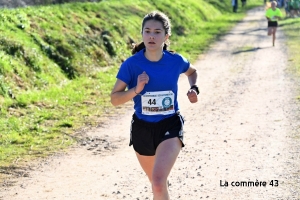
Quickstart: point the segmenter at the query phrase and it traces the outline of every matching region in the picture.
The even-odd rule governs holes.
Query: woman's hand
[[[188,98],[191,103],[196,103],[198,101],[197,92],[195,90],[191,89],[190,89],[187,94]]]
[[[135,89],[136,94],[137,93],[139,93],[144,89],[145,83],[146,85],[149,81],[149,77],[146,73],[145,70],[143,73],[138,76],[137,81],[137,85]]]

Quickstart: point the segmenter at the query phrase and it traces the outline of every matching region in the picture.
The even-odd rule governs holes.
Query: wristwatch
[[[197,95],[200,93],[199,89],[197,85],[193,85],[193,87],[192,85],[190,89],[194,89],[192,90],[196,91]]]

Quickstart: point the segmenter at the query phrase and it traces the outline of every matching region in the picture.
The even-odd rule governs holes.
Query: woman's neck
[[[150,61],[155,62],[159,61],[162,57],[163,56],[163,52],[161,51],[153,51],[145,50],[144,54],[146,58]]]

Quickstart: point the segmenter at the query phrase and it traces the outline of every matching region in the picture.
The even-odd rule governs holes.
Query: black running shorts
[[[177,114],[156,123],[151,122],[147,122],[139,119],[134,113],[133,115],[131,125],[131,133],[129,146],[133,145],[134,150],[141,155],[148,156],[154,156],[157,148],[160,143],[165,140],[176,137],[180,139],[182,143],[182,147],[184,147],[183,138],[183,129],[184,119],[178,112]]]
[[[278,26],[278,22],[276,21],[268,21],[268,27],[277,27]]]

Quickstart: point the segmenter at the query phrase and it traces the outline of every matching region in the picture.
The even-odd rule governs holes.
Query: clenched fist
[[[145,83],[146,85],[149,81],[149,77],[146,73],[145,70],[143,73],[138,76],[137,81],[136,91],[134,92],[139,93],[144,89]]]
[[[188,98],[191,103],[196,103],[198,100],[197,92],[195,90],[191,89],[190,88],[187,94]]]

